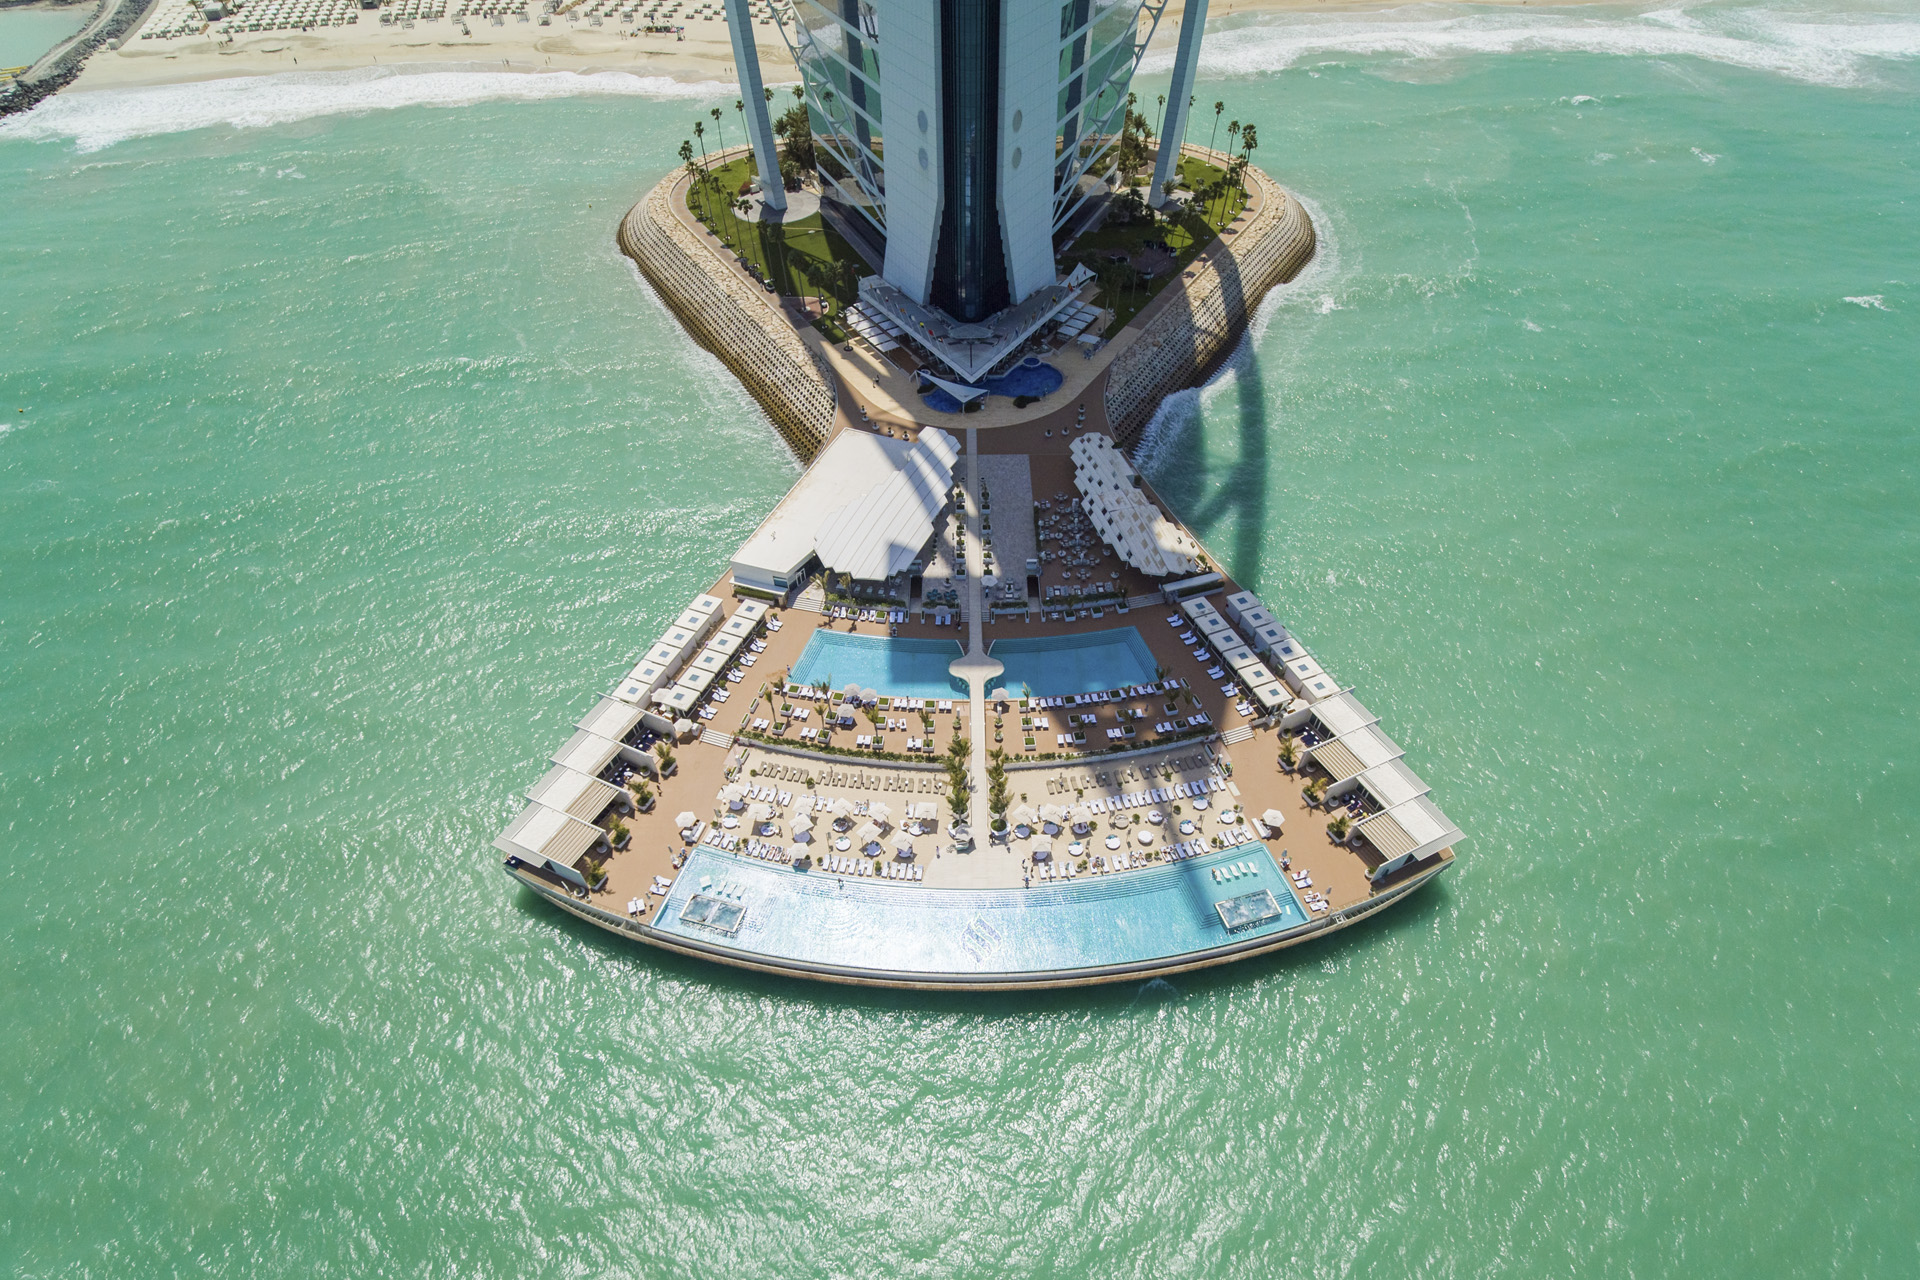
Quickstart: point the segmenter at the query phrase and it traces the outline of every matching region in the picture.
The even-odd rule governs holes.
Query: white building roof
[[[791,579],[816,553],[827,568],[872,581],[906,568],[931,538],[934,518],[945,504],[960,446],[949,433],[927,427],[913,443],[861,430],[844,430],[825,448],[795,486],[732,558],[737,573],[752,580]]]
[[[620,749],[620,743],[582,729],[575,733],[564,746],[551,757],[552,762],[581,773],[596,776],[609,764]]]
[[[598,778],[578,773],[563,766],[555,766],[526,794],[530,800],[588,822],[595,820],[620,793],[618,789]]]
[[[946,503],[960,447],[953,437],[935,428],[927,428],[901,458],[894,473],[869,486],[860,496],[826,514],[816,534],[816,551],[825,567],[863,580],[881,580],[906,569],[930,540],[936,517]]]
[[[628,702],[604,696],[592,709],[576,723],[578,727],[608,740],[621,740],[638,722],[641,710]]]
[[[600,839],[601,831],[592,824],[539,803],[530,803],[495,841],[495,847],[537,865],[549,860],[567,868]]]

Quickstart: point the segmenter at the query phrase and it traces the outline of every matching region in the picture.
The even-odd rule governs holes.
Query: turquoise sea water
[[[1920,555],[1915,16],[1732,9],[1456,15],[1441,9],[1221,26],[1201,95],[1260,125],[1260,161],[1310,198],[1327,238],[1320,264],[1267,310],[1237,371],[1168,413],[1146,463],[1155,483],[1387,723],[1471,839],[1444,886],[1329,945],[1181,981],[1024,999],[891,996],[760,980],[619,946],[512,891],[487,845],[570,722],[715,569],[796,474],[773,434],[713,362],[691,349],[612,249],[612,225],[708,104],[555,80],[572,98],[419,104],[534,89],[406,77],[69,99],[0,133],[0,725],[3,820],[0,1257],[19,1276],[225,1275],[1909,1275],[1920,1262],[1920,1003],[1914,872]]]
[[[37,8],[0,9],[0,68],[30,65],[55,45],[80,29],[92,15],[92,6],[77,4],[59,9]]]

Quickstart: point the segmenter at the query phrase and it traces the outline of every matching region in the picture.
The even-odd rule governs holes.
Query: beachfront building
[[[733,589],[781,600],[821,571],[849,579],[857,593],[871,598],[904,599],[910,573],[926,554],[939,519],[949,508],[959,445],[954,437],[936,428],[924,428],[913,441],[862,431],[845,431],[836,436],[790,492],[732,558]]]
[[[1098,213],[1111,186],[1132,76],[1165,8],[1164,0],[1067,0],[1057,4],[1014,0],[795,0],[780,21],[795,60],[816,146],[824,215],[883,269],[860,284],[861,303],[877,324],[904,333],[967,382],[975,381],[1035,330],[1077,304],[1073,285],[1059,279],[1055,251]],[[1189,5],[1179,50],[1180,83],[1191,84],[1206,11]],[[754,93],[751,132],[762,173],[778,168],[762,97]],[[1163,136],[1176,137],[1185,128],[1185,96],[1168,105]],[[759,83],[751,42],[738,48],[744,83]]]

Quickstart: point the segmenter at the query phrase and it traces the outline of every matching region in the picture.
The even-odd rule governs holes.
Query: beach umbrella
[[[844,797],[834,798],[828,807],[828,812],[836,819],[852,816],[854,809],[854,804]]]
[[[1277,831],[1281,829],[1285,819],[1285,815],[1276,809],[1268,808],[1261,816],[1261,822],[1270,829]]]
[[[757,802],[748,807],[747,816],[752,823],[763,823],[771,820],[774,813],[772,806],[764,802]]]
[[[729,783],[721,788],[718,798],[730,809],[736,811],[742,808],[745,796],[745,790],[743,786],[737,783]]]
[[[930,822],[936,820],[937,808],[933,802],[917,802],[908,806],[908,816],[913,820],[923,822]]]
[[[803,814],[795,818],[791,823],[791,827],[796,836],[804,835],[810,832],[814,825],[814,818],[810,815]]]
[[[1039,861],[1045,861],[1050,859],[1052,852],[1052,842],[1047,836],[1038,836],[1032,842],[1031,849],[1034,860]]]
[[[896,834],[892,842],[896,855],[902,858],[912,858],[914,854],[914,848],[911,839],[904,831]]]
[[[699,820],[697,815],[692,811],[681,811],[676,818],[676,826],[681,829],[686,829],[695,825]]]
[[[1023,825],[1031,827],[1037,820],[1037,815],[1032,807],[1026,804],[1021,804],[1013,808],[1007,815],[1009,822],[1014,825]]]
[[[1044,822],[1059,824],[1066,819],[1066,811],[1061,805],[1046,803],[1039,808],[1039,817]]]
[[[892,817],[891,807],[883,801],[872,801],[869,806],[869,816],[873,822],[882,827],[890,825]]]
[[[862,848],[879,840],[881,835],[880,829],[871,822],[862,824],[854,833],[854,841],[856,845]]]

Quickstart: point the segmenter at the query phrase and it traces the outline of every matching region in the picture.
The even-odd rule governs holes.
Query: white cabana
[[[577,732],[550,758],[552,762],[584,775],[597,777],[620,752],[622,743],[606,738],[583,729]]]
[[[527,794],[528,799],[591,823],[621,794],[621,790],[597,778],[556,764]]]
[[[1049,859],[1052,853],[1052,840],[1044,835],[1034,837],[1031,843],[1031,853],[1035,860],[1042,861]]]
[[[699,702],[699,695],[691,689],[677,685],[670,688],[657,691],[652,696],[652,703],[677,714],[691,710]],[[681,722],[676,718],[676,725]]]

